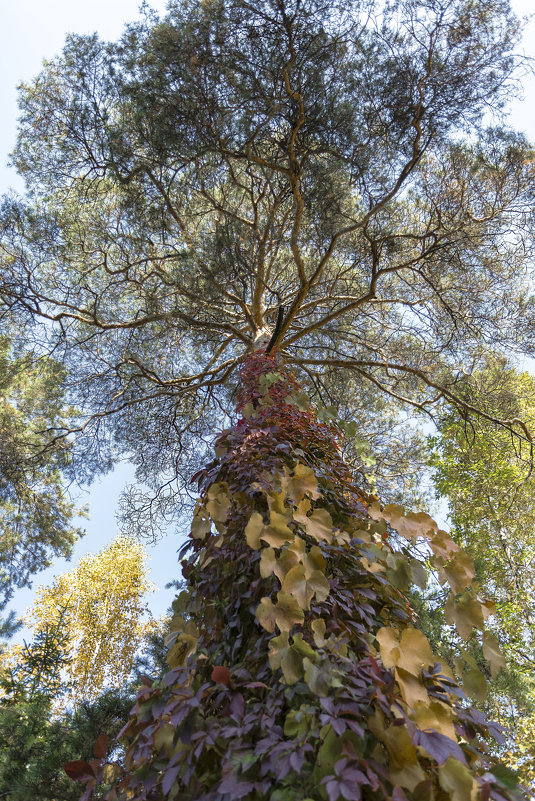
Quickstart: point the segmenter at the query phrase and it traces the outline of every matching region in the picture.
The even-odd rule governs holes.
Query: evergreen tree
[[[41,334],[66,365],[71,393],[86,422],[57,430],[69,442],[75,434],[82,474],[107,465],[122,451],[132,457],[152,493],[132,495],[125,512],[144,529],[157,528],[157,513],[177,518],[177,496],[206,455],[213,428],[224,427],[234,408],[233,391],[242,357],[274,322],[281,304],[285,310],[277,340],[286,362],[327,403],[339,407],[349,396],[365,435],[386,426],[362,413],[361,402],[382,395],[425,414],[445,402],[467,415],[486,414],[481,396],[463,379],[481,363],[481,345],[532,352],[532,299],[525,282],[531,265],[533,186],[532,150],[523,137],[500,124],[500,114],[514,90],[519,63],[513,52],[521,29],[506,0],[398,0],[378,4],[369,0],[339,0],[328,6],[320,0],[173,0],[162,20],[149,13],[114,45],[90,37],[70,37],[65,48],[21,94],[20,137],[13,158],[30,191],[26,199],[6,198],[1,218],[2,293],[11,308],[47,322]],[[494,418],[519,440],[527,438],[523,424],[498,414]]]

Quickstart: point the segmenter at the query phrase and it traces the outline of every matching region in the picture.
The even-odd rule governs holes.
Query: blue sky
[[[3,111],[0,129],[0,193],[12,188],[21,192],[23,183],[6,163],[15,139],[17,114],[17,83],[30,79],[38,72],[44,59],[51,58],[60,51],[67,33],[90,33],[97,31],[104,39],[117,39],[125,23],[138,17],[139,0],[17,0],[4,0],[0,33],[0,107]],[[34,584],[49,584],[54,576],[72,568],[84,553],[98,551],[115,537],[118,531],[115,515],[119,496],[124,485],[133,480],[133,470],[125,464],[80,495],[80,502],[90,504],[90,519],[84,524],[88,534],[78,544],[72,561],[58,560],[53,567],[36,577]],[[163,613],[172,599],[173,592],[163,590],[165,583],[180,575],[174,554],[184,535],[170,534],[155,547],[147,547],[152,580],[158,589],[148,601],[155,614]],[[525,101],[514,103],[510,120],[514,126],[525,131],[535,142],[535,77],[524,80]],[[521,51],[535,58],[535,20],[527,27]],[[16,595],[14,605],[20,613],[32,602],[32,590],[22,590]],[[520,16],[533,12],[533,0],[513,0],[512,6]],[[165,9],[165,0],[153,0],[149,4],[159,12]]]

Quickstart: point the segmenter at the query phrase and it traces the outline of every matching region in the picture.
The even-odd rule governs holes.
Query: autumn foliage
[[[176,599],[169,637],[168,672],[156,684],[142,687],[134,711],[121,736],[127,752],[123,769],[101,760],[76,765],[79,779],[87,784],[85,799],[92,798],[96,786],[108,783],[107,799],[205,801],[313,801],[477,801],[503,801],[517,797],[508,777],[488,759],[490,739],[502,736],[467,699],[462,687],[469,684],[469,672],[457,678],[434,655],[406,598],[410,585],[425,583],[425,572],[409,547],[418,539],[427,543],[428,558],[438,580],[448,589],[447,618],[464,640],[483,629],[485,617],[492,612],[492,602],[479,597],[472,585],[473,563],[427,514],[407,514],[398,506],[382,507],[356,486],[337,446],[340,431],[334,422],[323,422],[291,375],[271,356],[257,350],[243,362],[237,424],[217,437],[214,460],[196,476],[200,493],[182,563],[188,588]],[[481,642],[493,673],[503,664],[494,638],[487,634]]]

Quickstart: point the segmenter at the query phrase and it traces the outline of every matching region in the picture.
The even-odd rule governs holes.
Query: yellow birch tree
[[[64,700],[76,706],[80,699],[95,699],[104,687],[118,687],[125,681],[131,669],[134,657],[144,636],[158,624],[150,615],[144,596],[154,588],[147,579],[146,558],[143,547],[133,539],[121,535],[99,553],[85,555],[75,569],[56,578],[50,587],[39,587],[33,607],[26,614],[26,620],[36,634],[57,621],[62,610],[70,661],[66,668],[69,690]]]

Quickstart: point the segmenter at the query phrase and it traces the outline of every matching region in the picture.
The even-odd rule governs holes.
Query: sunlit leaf
[[[262,578],[268,578],[275,573],[277,566],[277,559],[274,550],[270,547],[262,548],[261,552],[259,570]]]
[[[166,657],[166,661],[170,668],[180,667],[185,665],[189,656],[193,654],[195,651],[197,643],[197,638],[190,634],[183,633],[178,638],[174,644],[170,648]]]
[[[442,789],[448,794],[452,801],[473,801],[472,791],[474,787],[474,780],[468,768],[452,756],[439,769],[439,782]]]
[[[455,625],[459,634],[465,641],[468,640],[474,627],[483,630],[484,624],[482,605],[477,599],[468,593],[464,593],[460,598],[456,599],[454,595],[450,594],[445,606],[445,617],[448,623]]]
[[[433,730],[437,731],[453,740],[456,740],[456,735],[452,720],[452,709],[436,701],[418,702],[413,705],[414,712],[410,716],[421,730]]]
[[[419,702],[428,703],[429,697],[426,689],[419,678],[417,678],[414,674],[400,668],[396,668],[395,673],[397,682],[398,682],[404,700],[408,706],[414,709]]]
[[[307,534],[314,539],[318,541],[323,541],[328,543],[332,542],[333,530],[333,524],[331,516],[326,509],[315,509],[309,517],[300,511],[294,512],[294,520],[304,525]]]
[[[465,589],[470,586],[475,575],[475,569],[473,559],[464,552],[460,551],[455,553],[449,561],[444,565],[443,569],[449,584],[453,591],[457,593],[461,592]]]
[[[270,512],[270,522],[268,526],[265,526],[260,534],[260,538],[271,546],[278,548],[293,540],[294,536],[293,532],[289,529],[285,515],[273,510]]]
[[[310,601],[315,594],[319,602],[324,601],[329,592],[329,584],[324,574],[318,570],[313,570],[307,579],[304,566],[300,564],[292,568],[286,575],[282,584],[283,591],[289,593],[295,597],[300,607],[306,610],[310,609]]]
[[[245,536],[248,544],[252,549],[257,550],[261,547],[260,534],[263,531],[264,527],[263,519],[259,512],[255,511],[254,510],[245,528]]]
[[[317,480],[313,469],[299,462],[295,467],[292,475],[289,479],[287,485],[287,495],[297,506],[303,498],[306,496],[315,500],[320,497]]]
[[[483,654],[490,664],[491,674],[494,679],[496,677],[501,669],[506,667],[506,661],[500,649],[500,646],[497,638],[491,631],[483,631]]]
[[[288,632],[292,629],[294,625],[302,624],[304,618],[304,614],[294,597],[283,592],[277,592],[277,605],[273,604],[270,598],[263,598],[256,611],[256,616],[262,626],[269,632],[273,632],[276,624],[281,632]]]

